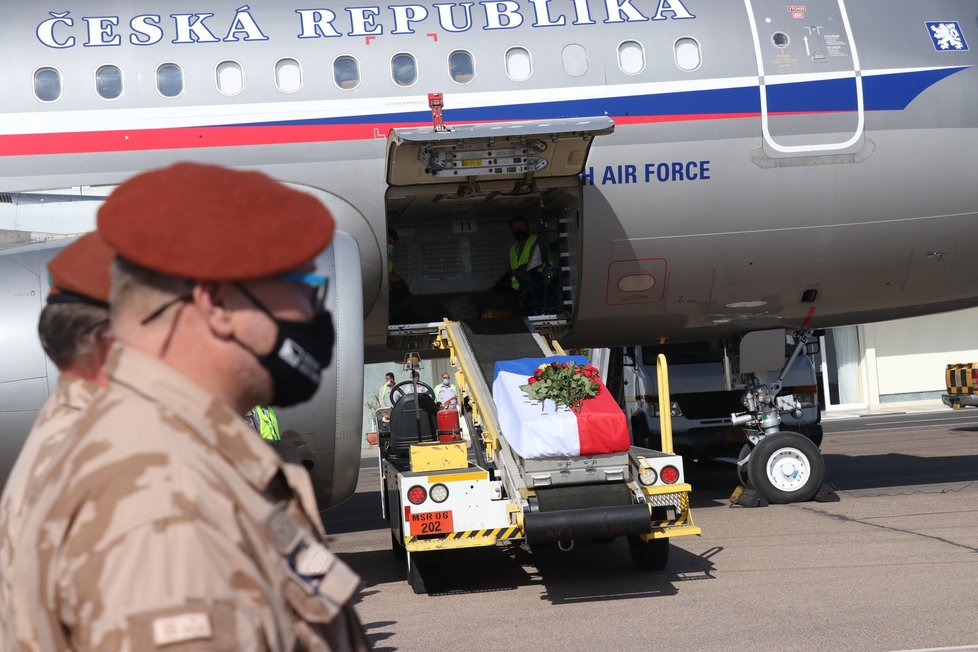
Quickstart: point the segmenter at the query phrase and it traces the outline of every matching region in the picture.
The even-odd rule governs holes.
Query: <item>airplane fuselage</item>
[[[563,344],[611,346],[675,339],[706,339],[773,327],[825,327],[952,310],[978,303],[976,214],[978,210],[978,37],[973,0],[809,0],[802,5],[764,0],[509,0],[497,2],[413,2],[395,5],[168,2],[164,10],[153,4],[69,1],[56,5],[5,2],[0,38],[0,198],[12,203],[37,201],[36,193],[99,195],[138,172],[185,159],[258,169],[319,196],[358,245],[361,270],[337,270],[363,296],[364,342],[370,357],[390,359],[386,228],[395,225],[413,255],[411,286],[416,296],[450,287],[458,297],[507,267],[504,241],[480,272],[473,253],[491,237],[505,237],[510,211],[541,205],[540,223],[562,224]],[[614,133],[595,137],[586,161],[564,161],[581,172],[559,182],[503,174],[498,181],[464,178],[447,194],[421,180],[417,188],[390,188],[389,133],[432,125],[428,93],[443,93],[447,125],[527,122],[602,117],[614,121]]]
[[[765,1],[648,0],[433,3],[315,8],[212,2],[204,8],[174,3],[164,14],[115,3],[9,7],[2,25],[3,87],[22,91],[6,94],[0,131],[0,193],[116,184],[134,172],[186,158],[264,169],[278,178],[321,191],[361,247],[368,345],[382,345],[388,332],[384,286],[384,139],[391,128],[429,124],[427,92],[443,92],[448,124],[608,115],[616,122],[616,133],[596,140],[585,168],[580,285],[570,341],[585,344],[621,344],[667,337],[701,337],[779,325],[825,326],[974,306],[978,281],[969,260],[975,236],[978,119],[972,6],[965,0],[934,3],[817,1],[793,6]],[[60,73],[60,97],[44,103],[31,92],[32,74],[46,66]],[[116,99],[102,99],[96,90],[96,70],[116,65],[123,89]],[[650,275],[652,287],[637,293],[617,291],[616,266]],[[183,86],[175,97],[163,97],[156,79],[163,63],[182,69]],[[355,58],[360,72],[355,88],[341,88],[333,78],[336,57]],[[469,52],[475,73],[463,84],[450,77],[449,54]],[[414,58],[417,80],[402,86],[392,77],[391,62],[401,54]],[[233,95],[222,94],[217,70],[226,61],[241,70],[241,88]],[[297,64],[293,80],[283,82],[282,60]]]

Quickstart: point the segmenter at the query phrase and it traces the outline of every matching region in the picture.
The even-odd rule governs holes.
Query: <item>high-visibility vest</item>
[[[522,246],[522,251],[518,251],[519,243],[516,243],[511,246],[509,254],[511,271],[515,272],[519,269],[528,265],[531,254],[538,237],[534,234],[529,236]],[[511,278],[511,286],[513,290],[519,290],[520,284],[514,272]]]
[[[256,406],[254,411],[259,423],[259,433],[264,440],[276,441],[281,440],[277,417],[272,409],[268,407]]]

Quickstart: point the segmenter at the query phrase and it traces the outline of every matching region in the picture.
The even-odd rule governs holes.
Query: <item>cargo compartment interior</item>
[[[524,316],[553,325],[571,321],[577,295],[580,245],[578,237],[581,214],[581,192],[579,177],[527,180],[494,180],[477,183],[450,183],[389,187],[385,198],[388,227],[396,232],[397,240],[390,258],[393,262],[392,278],[403,280],[404,284],[391,283],[389,307],[391,335],[447,318],[458,320]],[[525,310],[511,286],[509,251],[516,242],[510,230],[510,220],[518,215],[526,219],[541,245],[548,272],[546,286],[539,291],[541,299],[536,310]]]

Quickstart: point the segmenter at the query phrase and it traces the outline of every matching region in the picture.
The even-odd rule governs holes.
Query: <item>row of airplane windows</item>
[[[55,68],[47,66],[36,70],[34,74],[34,95],[41,102],[59,101],[63,93],[61,72]],[[167,98],[179,97],[184,91],[184,71],[178,63],[167,62],[158,66],[156,72],[156,87],[160,95]],[[282,58],[274,64],[275,85],[282,93],[295,93],[304,85],[301,63],[293,58]],[[216,66],[216,84],[218,91],[227,96],[237,95],[244,90],[244,72],[239,62],[225,59]],[[95,72],[95,89],[98,96],[107,100],[117,99],[123,94],[123,72],[117,65],[102,65]],[[504,54],[504,67],[509,78],[517,83],[529,80],[533,73],[532,57],[525,47],[512,47]],[[354,56],[342,55],[333,61],[333,82],[342,90],[356,89],[361,82],[360,64]],[[391,81],[401,87],[410,87],[417,82],[419,76],[417,60],[410,53],[400,53],[392,56],[390,68]],[[448,55],[448,77],[457,84],[467,84],[476,78],[476,65],[472,54],[465,50],[455,50]],[[624,74],[639,74],[646,69],[645,47],[637,41],[624,41],[618,47],[618,66]],[[700,44],[694,39],[685,37],[676,41],[674,48],[675,62],[680,71],[694,71],[701,65]],[[563,70],[571,77],[583,77],[589,70],[588,53],[582,45],[568,44],[562,50]]]

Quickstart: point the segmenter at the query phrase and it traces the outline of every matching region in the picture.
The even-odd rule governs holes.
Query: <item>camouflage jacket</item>
[[[6,483],[0,503],[0,649],[15,649],[15,626],[14,615],[5,608],[11,603],[7,598],[10,591],[10,570],[18,560],[15,554],[14,536],[22,530],[24,516],[36,502],[52,459],[58,450],[66,432],[84,408],[88,406],[98,388],[94,383],[61,374],[56,390],[45,403],[25,441]]]
[[[99,393],[66,436],[43,489],[14,540],[17,562],[10,570],[12,594],[4,597],[18,624],[18,648],[52,650],[366,650],[363,630],[350,604],[360,579],[328,550],[308,476],[299,466],[287,465],[234,411],[161,361],[116,344],[106,365],[111,384]]]

